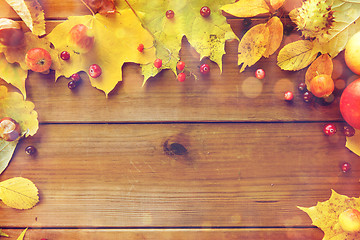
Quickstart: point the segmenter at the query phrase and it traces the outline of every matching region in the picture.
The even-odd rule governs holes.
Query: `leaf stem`
[[[91,13],[93,16],[94,17],[95,17],[95,13],[94,12],[88,5],[88,4],[85,3],[84,0],[80,0],[88,9]]]

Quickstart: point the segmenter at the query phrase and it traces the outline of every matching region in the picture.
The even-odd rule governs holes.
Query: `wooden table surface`
[[[139,65],[128,63],[123,68],[123,80],[107,98],[102,92],[92,87],[86,75],[82,75],[85,81],[74,91],[67,89],[67,81],[64,77],[54,83],[54,72],[47,75],[31,73],[26,83],[28,100],[33,101],[39,114],[40,128],[36,135],[21,141],[8,168],[0,177],[0,181],[17,176],[30,178],[40,190],[40,202],[32,209],[23,211],[12,209],[0,202],[0,227],[15,240],[24,228],[29,228],[25,239],[260,239],[323,239],[322,231],[311,225],[311,219],[296,206],[310,207],[330,198],[331,190],[353,197],[359,197],[360,158],[345,148],[345,137],[341,130],[344,123],[339,111],[340,90],[335,91],[335,101],[327,106],[320,101],[305,103],[296,85],[304,81],[305,71],[290,72],[282,71],[276,64],[277,53],[267,59],[263,59],[240,75],[237,63],[237,41],[227,42],[222,75],[217,66],[206,59],[202,62],[210,63],[211,75],[179,83],[172,72],[164,71],[141,88],[143,79]],[[88,10],[78,0],[41,0],[47,20],[47,32],[69,16],[88,14]],[[198,55],[184,39],[180,58],[195,69],[199,64]],[[352,80],[354,76],[346,67],[341,53],[335,60],[334,79]],[[228,17],[228,21],[240,39],[245,31],[241,19]],[[333,123],[340,129],[336,135],[330,137],[323,135],[322,128],[325,123]],[[0,5],[0,16],[19,20],[16,14],[1,0]],[[172,143],[179,143],[186,148],[187,154],[178,155],[168,151]],[[265,80],[248,80],[258,67],[267,71]],[[284,102],[283,95],[288,89],[296,94],[293,103]],[[35,146],[39,152],[34,156],[25,155],[24,148],[29,145]],[[345,175],[338,166],[345,161],[352,164],[352,170]],[[282,45],[300,37],[294,32],[284,38]],[[253,20],[253,24],[267,20],[259,18]]]

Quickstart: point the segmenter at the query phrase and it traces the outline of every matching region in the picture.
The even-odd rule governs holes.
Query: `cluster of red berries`
[[[205,6],[203,6],[200,10],[200,15],[205,18],[209,17],[211,13],[211,11],[209,7]],[[174,18],[175,14],[173,10],[167,10],[165,14],[166,18],[170,19]]]
[[[70,81],[68,83],[68,87],[69,89],[73,89],[77,87],[81,82],[81,78],[79,74],[80,73],[75,73],[70,76]]]

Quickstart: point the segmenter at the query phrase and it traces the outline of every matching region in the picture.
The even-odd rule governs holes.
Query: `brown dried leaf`
[[[270,34],[267,48],[263,56],[267,58],[271,55],[279,48],[283,38],[283,25],[281,21],[278,17],[274,16],[266,23],[266,26],[269,30]]]
[[[310,89],[310,83],[313,78],[321,74],[330,75],[330,77],[333,71],[333,64],[332,60],[328,54],[323,54],[315,60],[310,66],[306,72],[305,77],[305,82],[307,86],[308,89]]]
[[[243,37],[240,42],[238,50],[239,54],[238,59],[238,65],[242,65],[240,72],[243,72],[247,66],[251,66],[255,64],[263,55],[267,49],[270,34],[269,29],[265,24],[258,24],[250,29]]]
[[[44,13],[41,6],[37,0],[6,0],[6,1],[14,10],[21,18],[24,22],[34,34],[40,36],[45,35],[45,24]]]
[[[94,13],[107,14],[112,14],[116,12],[114,1],[115,0],[84,0],[85,3],[91,8]]]

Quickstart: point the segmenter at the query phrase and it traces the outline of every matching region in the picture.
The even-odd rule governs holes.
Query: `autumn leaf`
[[[264,54],[266,52],[269,41],[270,32],[268,27],[264,24],[258,24],[250,29],[243,37],[240,42],[238,50],[239,54],[238,59],[238,65],[242,65],[240,72],[244,71],[247,66],[251,66],[255,64]]]
[[[23,240],[25,236],[26,232],[28,229],[27,227],[26,230],[25,228],[17,239],[18,240]]]
[[[16,92],[8,92],[6,86],[0,85],[0,119],[4,117],[9,117],[13,119],[19,123],[21,130],[21,134],[25,137],[34,135],[37,131],[39,125],[37,117],[37,113],[34,109],[34,104],[29,101],[25,101],[22,96],[22,95]],[[10,161],[18,141],[8,142],[0,138],[0,175],[4,170]]]
[[[48,37],[58,51],[68,51],[71,55],[70,61],[61,61],[61,68],[56,71],[56,80],[61,76],[69,77],[73,74],[82,71],[88,73],[89,67],[93,64],[98,64],[102,70],[101,76],[97,78],[90,78],[91,85],[105,92],[106,96],[113,90],[117,83],[122,80],[122,67],[125,62],[132,62],[142,64],[146,64],[152,62],[155,58],[155,48],[148,49],[141,54],[137,49],[138,45],[141,43],[148,47],[153,45],[153,38],[141,25],[139,20],[130,9],[126,9],[114,14],[106,16],[96,14],[94,17],[89,15],[83,16],[72,16],[66,21],[56,26]],[[80,23],[91,27],[94,33],[95,39],[94,47],[87,53],[79,53],[73,50],[67,43],[67,37],[71,28],[75,25]]]
[[[35,35],[40,36],[45,34],[45,26],[44,13],[41,6],[37,0],[6,0],[6,1],[15,11],[21,18],[28,27]]]
[[[9,235],[3,232],[1,228],[0,230],[0,237],[9,237]]]
[[[308,40],[299,40],[286,45],[284,48],[283,47],[280,51],[277,58],[277,63],[280,68],[284,70],[289,70],[294,71],[302,69],[306,67],[314,61],[318,53],[314,48],[314,43]]]
[[[324,239],[331,240],[342,240],[346,239],[351,240],[355,240],[360,238],[360,232],[350,233],[344,232],[339,224],[338,220],[341,213],[350,208],[360,210],[360,198],[350,198],[344,195],[341,195],[332,190],[332,194],[329,200],[322,202],[318,202],[316,206],[311,207],[307,208],[303,207],[297,207],[307,213],[312,220],[312,224],[320,228],[324,233]]]
[[[225,5],[220,8],[222,10],[229,14],[230,14],[237,17],[253,17],[262,14],[269,13],[270,9],[265,0],[254,0],[250,1],[246,0],[239,0],[237,2]]]
[[[319,75],[323,74],[331,76],[333,71],[333,64],[332,60],[328,54],[323,54],[317,58],[310,66],[306,72],[305,77],[305,82],[307,86],[308,89],[310,89],[310,83],[313,78]]]
[[[16,63],[9,63],[6,59],[4,55],[5,54],[0,53],[0,78],[4,80],[6,82],[12,85],[20,90],[24,97],[24,99],[26,99],[25,80],[27,79],[28,71],[24,70]]]
[[[195,1],[185,0],[169,1],[159,0],[152,1],[142,0],[138,1],[132,0],[128,1],[137,14],[144,13],[141,18],[145,28],[151,32],[155,39],[156,57],[163,60],[163,65],[161,69],[155,68],[152,63],[142,66],[142,70],[144,77],[144,83],[150,77],[154,76],[163,69],[171,69],[176,75],[176,64],[179,60],[179,50],[180,52],[183,37],[186,37],[191,46],[199,53],[200,60],[206,57],[218,64],[221,72],[222,70],[222,58],[225,53],[225,41],[233,39],[238,39],[232,31],[230,25],[226,22],[226,18],[221,13],[220,6],[234,1],[232,0],[206,1],[206,0]],[[199,12],[203,6],[208,6],[211,10],[211,15],[207,18],[201,16]],[[164,13],[169,9],[173,10],[175,14],[174,18],[168,19]],[[151,47],[153,45],[147,45],[143,44],[147,47]]]
[[[266,23],[266,26],[269,30],[270,35],[269,36],[268,45],[266,46],[266,50],[263,56],[267,58],[274,53],[279,48],[283,38],[283,25],[281,21],[278,17],[274,16]]]
[[[359,130],[355,130],[355,135],[354,135],[350,137],[346,137],[346,144],[345,146],[351,151],[359,156],[360,156],[360,134]]]
[[[90,7],[93,12],[93,13],[108,14],[112,14],[116,12],[114,1],[115,0],[84,0],[88,7]]]

